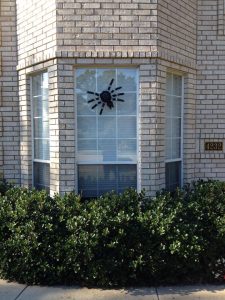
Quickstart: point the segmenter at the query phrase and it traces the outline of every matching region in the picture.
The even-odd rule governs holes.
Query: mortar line
[[[27,289],[28,285],[26,286],[25,286],[19,294],[18,294],[14,300],[20,299],[19,298],[26,289]]]

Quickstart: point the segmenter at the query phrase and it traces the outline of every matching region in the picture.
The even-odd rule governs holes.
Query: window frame
[[[137,192],[141,192],[141,178],[139,170],[141,162],[140,145],[140,116],[140,78],[139,69],[137,65],[121,65],[123,66],[113,65],[77,65],[74,69],[74,105],[75,109],[74,110],[75,130],[74,135],[75,133],[75,168],[77,176],[76,177],[75,188],[77,192],[79,190],[78,181],[78,173],[79,165],[122,165],[126,164],[129,165],[136,165],[137,189],[136,187]],[[136,69],[136,84],[137,88],[136,93],[136,163],[123,161],[119,162],[112,161],[110,162],[102,162],[96,163],[96,161],[90,162],[85,162],[79,163],[78,160],[78,108],[77,103],[78,105],[76,89],[77,70],[80,69]]]
[[[166,81],[169,74],[173,76],[180,76],[181,78],[181,86],[182,90],[181,97],[181,124],[180,149],[180,158],[170,159],[166,159],[166,154],[165,157],[165,171],[166,169],[166,165],[167,163],[180,162],[181,166],[180,167],[180,186],[183,187],[184,181],[184,177],[183,173],[184,167],[184,123],[184,99],[185,95],[184,90],[185,89],[184,74],[173,70],[168,70],[166,73]],[[167,102],[167,97],[174,97],[174,95],[170,94],[167,93],[167,90],[165,90],[165,102],[166,100]],[[166,131],[165,134],[165,152],[166,150],[166,139],[167,141],[166,135]],[[165,122],[167,117],[166,114],[166,110],[165,112]],[[166,102],[165,103],[165,108],[166,106]],[[166,121],[165,124],[166,126]]]
[[[50,169],[50,157],[49,160],[37,159],[35,157],[35,147],[34,143],[35,139],[34,134],[34,109],[33,104],[34,106],[33,93],[33,79],[35,76],[42,75],[47,72],[48,76],[48,93],[49,91],[49,78],[48,70],[44,69],[36,73],[33,73],[31,74],[29,79],[30,83],[30,106],[31,124],[31,138],[32,156],[32,187],[35,187],[34,176],[34,163],[37,163],[48,164]],[[42,138],[44,139],[48,139],[49,141],[49,153],[50,151],[50,128],[49,131],[49,138]],[[50,120],[49,115],[48,113],[48,121]],[[49,104],[49,97],[48,99],[48,106]],[[49,187],[48,186],[50,192],[50,185]]]

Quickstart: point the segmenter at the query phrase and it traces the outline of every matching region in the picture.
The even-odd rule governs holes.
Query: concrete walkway
[[[200,286],[167,287],[151,288],[139,288],[133,289],[113,290],[93,289],[73,287],[48,287],[30,286],[20,285],[16,283],[11,283],[1,280],[0,281],[0,300],[225,300],[225,285],[221,286],[204,285]]]

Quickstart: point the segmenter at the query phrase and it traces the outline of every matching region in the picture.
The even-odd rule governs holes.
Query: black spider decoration
[[[109,85],[107,90],[103,90],[100,94],[95,92],[89,91],[86,92],[89,94],[97,96],[87,102],[90,103],[97,101],[91,108],[94,109],[99,105],[101,104],[101,109],[99,114],[101,115],[104,109],[105,105],[107,105],[111,110],[114,106],[114,105],[113,101],[117,101],[124,102],[124,100],[117,97],[124,95],[124,93],[118,93],[116,92],[122,88],[123,87],[118,87],[112,90],[111,90],[114,79],[112,79]]]

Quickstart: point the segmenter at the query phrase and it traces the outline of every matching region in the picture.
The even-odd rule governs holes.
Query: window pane
[[[38,190],[45,189],[48,191],[49,191],[50,181],[50,171],[49,164],[47,163],[42,163],[34,162],[33,166],[34,176],[34,187],[38,189]]]
[[[91,107],[93,106],[95,102],[95,98],[92,98],[94,97],[90,95],[89,99],[87,96],[87,94],[77,94],[77,114],[80,115],[96,115],[96,111]],[[88,103],[88,101],[93,101],[90,103]]]
[[[136,189],[137,187],[137,174],[136,165],[118,165],[118,179],[119,177],[118,184],[118,192],[122,192],[126,189],[128,188],[132,188]]]
[[[181,184],[181,163],[180,161],[178,162],[174,162],[166,163],[166,190],[171,191],[175,190],[178,186],[179,188]]]
[[[172,124],[172,137],[174,138],[181,137],[181,119],[179,118],[173,118],[172,120],[171,118]]]
[[[96,127],[96,117],[90,117],[84,116],[86,117],[78,117],[78,138],[97,138]]]
[[[49,138],[49,122],[47,121],[43,121],[42,118],[37,118],[35,119],[34,120],[34,134],[35,138]]]
[[[182,106],[182,98],[180,97],[173,97],[172,100],[172,107],[173,111],[172,115],[176,117],[181,117],[182,109],[181,104]]]
[[[137,176],[136,165],[78,165],[78,179],[79,193],[85,198],[93,197],[97,197],[105,193],[113,190],[118,193],[122,192],[129,187],[136,188],[137,182]]]
[[[117,191],[117,179],[118,181],[117,174],[117,166],[115,165],[99,165],[98,168],[98,195],[101,195],[107,192],[113,191],[111,190]]]
[[[172,116],[173,114],[172,110],[173,108],[173,97],[168,95],[166,97],[166,103],[165,107],[166,117],[168,117],[168,118]]]
[[[137,87],[137,73],[135,69],[118,69],[118,85],[121,86],[124,91],[131,91],[129,92],[135,91],[136,93]]]
[[[39,97],[35,98],[33,98],[33,116],[36,117],[40,117],[44,119],[47,119],[48,117],[48,102],[46,101],[42,101],[42,99],[40,95]]]
[[[112,138],[116,137],[116,117],[110,117],[112,116],[107,117],[103,116],[99,116],[98,119],[98,137],[101,138]]]
[[[131,161],[136,162],[137,151],[136,140],[134,139],[121,139],[119,140],[118,141],[118,160],[123,161]]]
[[[78,166],[78,178],[79,194],[80,194],[85,197],[96,197],[97,195],[97,185],[98,171],[96,166],[94,165],[82,165]]]
[[[165,127],[165,134],[167,139],[172,137],[172,120],[174,119],[170,118],[166,118]]]
[[[181,158],[181,139],[179,138],[177,139],[173,139],[171,140],[172,144],[172,155],[171,159],[174,159]]]
[[[87,139],[85,140],[79,139],[78,144],[78,160],[81,161],[90,161],[90,162],[94,160],[98,160],[97,142],[97,140],[95,139]]]
[[[179,96],[183,95],[182,94],[182,76],[176,75],[174,75],[173,78],[174,78],[173,81],[173,94]]]
[[[78,69],[76,72],[76,89],[77,93],[81,92],[84,93],[88,93],[86,92],[91,91],[95,92],[96,90],[96,70],[94,69]]]
[[[172,139],[166,139],[166,160],[172,159],[173,158],[172,149]]]
[[[36,97],[40,96],[38,97],[42,97],[42,78],[41,74],[37,75],[32,78],[32,96],[36,98]]]
[[[136,138],[136,117],[118,117],[118,123],[117,127],[118,135],[119,138]]]
[[[34,159],[48,160],[50,159],[49,146],[49,140],[47,139],[35,139],[34,142]]]
[[[117,101],[117,109],[118,115],[136,115],[137,106],[136,99],[136,94],[134,93],[126,93],[126,94],[117,98],[118,99],[124,100],[124,102],[120,101]]]
[[[114,69],[97,69],[97,90],[100,92],[108,89],[112,80],[113,80],[113,82],[110,90],[114,90],[116,87],[116,70]]]
[[[114,163],[117,159],[117,146],[116,139],[99,139],[98,142],[99,156],[99,160],[103,162],[109,162],[114,161]]]

